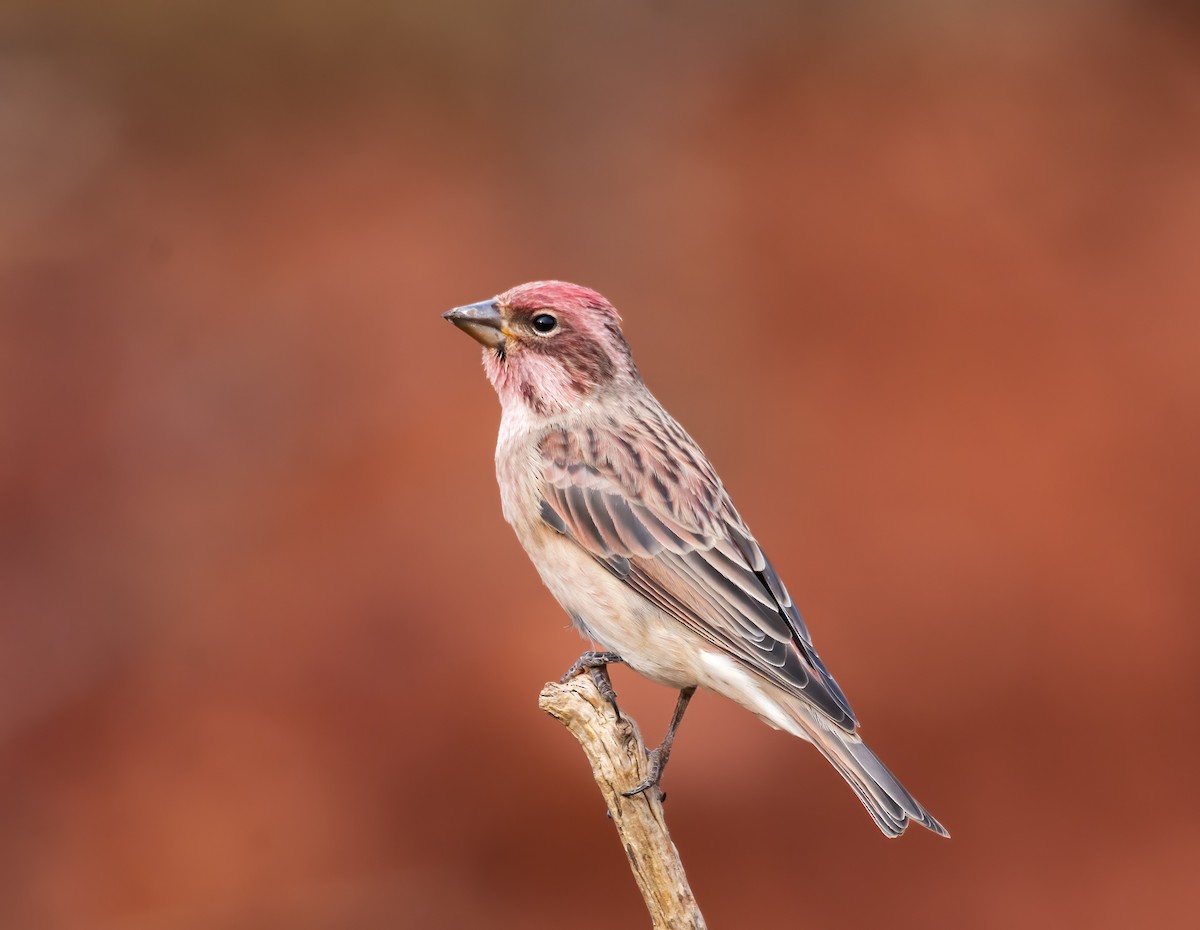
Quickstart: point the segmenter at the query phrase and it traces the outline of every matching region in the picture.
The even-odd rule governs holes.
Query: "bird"
[[[448,310],[442,316],[481,344],[484,372],[498,394],[502,410],[495,459],[503,513],[543,581],[583,637],[599,648],[586,651],[562,679],[588,671],[617,707],[606,665],[620,662],[654,682],[680,691],[663,743],[650,752],[648,776],[625,795],[658,789],[683,715],[698,687],[730,698],[769,725],[812,743],[845,779],[886,837],[897,837],[913,822],[943,837],[950,834],[898,781],[862,740],[855,711],[815,650],[811,635],[781,578],[734,506],[720,478],[700,448],[647,388],[624,336],[618,311],[598,292],[576,284],[550,280],[520,284],[490,299]]]

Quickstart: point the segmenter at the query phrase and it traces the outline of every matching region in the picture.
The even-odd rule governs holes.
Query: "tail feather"
[[[900,783],[858,736],[826,723],[820,715],[806,707],[793,708],[791,715],[802,731],[797,734],[811,741],[833,765],[854,790],[883,833],[890,837],[897,837],[904,832],[910,822],[915,822],[941,836],[949,837],[949,833]]]

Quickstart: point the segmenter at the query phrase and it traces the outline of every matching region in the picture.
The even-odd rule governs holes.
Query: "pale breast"
[[[522,403],[515,406],[505,405],[495,453],[496,474],[501,496],[502,511],[506,521],[516,529],[531,522],[538,512],[537,505],[540,498],[541,477],[538,471],[536,457],[538,437],[545,426],[533,420]]]

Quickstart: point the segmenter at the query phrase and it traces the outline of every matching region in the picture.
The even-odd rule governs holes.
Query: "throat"
[[[559,415],[582,406],[591,392],[581,391],[559,364],[548,358],[532,355],[526,351],[508,351],[504,356],[495,350],[487,350],[484,356],[485,370],[499,397],[506,414],[519,408],[531,416],[540,417]]]

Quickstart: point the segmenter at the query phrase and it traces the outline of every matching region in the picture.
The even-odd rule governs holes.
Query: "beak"
[[[484,346],[495,349],[503,345],[506,338],[502,328],[504,322],[495,299],[454,308],[442,314],[443,318],[448,320]]]

